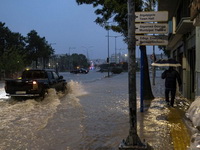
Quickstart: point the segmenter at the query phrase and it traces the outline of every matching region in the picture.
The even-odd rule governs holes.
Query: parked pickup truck
[[[45,93],[47,93],[47,89],[52,88],[53,88],[57,91],[65,91],[67,82],[63,79],[63,76],[59,76],[54,70],[48,69],[29,69],[31,70],[27,70],[23,71],[22,76],[18,79],[13,79],[5,80],[5,91],[7,94],[7,96],[16,97],[44,97]]]

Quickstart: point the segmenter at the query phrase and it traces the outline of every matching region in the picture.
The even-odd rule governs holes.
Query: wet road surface
[[[110,78],[105,78],[106,73],[91,72],[88,74],[77,74],[61,73],[68,82],[68,94],[56,94],[54,90],[51,89],[48,96],[42,101],[31,99],[24,101],[16,101],[6,97],[3,92],[3,88],[0,88],[0,117],[1,121],[0,126],[0,149],[3,150],[12,149],[49,150],[53,149],[66,150],[117,150],[120,142],[128,136],[129,128],[128,95],[128,74],[126,73],[115,75]],[[157,150],[162,150],[163,148],[167,150],[173,150],[174,146],[171,136],[171,126],[168,119],[171,110],[165,106],[163,99],[163,88],[157,87],[153,90],[155,98],[150,105],[148,110],[146,110],[144,114],[139,112],[139,98],[138,101],[138,134],[142,140],[144,139]],[[139,75],[137,75],[137,95],[139,95]],[[163,80],[162,82],[158,76],[156,86],[162,86]]]

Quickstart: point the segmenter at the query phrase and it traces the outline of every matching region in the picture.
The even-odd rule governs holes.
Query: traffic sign
[[[136,45],[151,45],[149,46],[157,45],[161,46],[162,45],[168,45],[168,36],[162,35],[145,35],[143,36],[136,36]]]
[[[154,23],[146,23],[142,24],[135,24],[135,30],[136,28],[135,33],[138,34],[167,34],[168,32],[168,24]]]
[[[135,18],[135,22],[164,22],[168,21],[168,11],[149,11],[145,12],[146,11],[142,12],[135,12],[136,17]]]

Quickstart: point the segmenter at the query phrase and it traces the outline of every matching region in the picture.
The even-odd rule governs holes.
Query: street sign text
[[[146,35],[142,36],[136,36],[136,45],[151,45],[149,46],[157,45],[161,45],[159,46],[164,45],[168,45],[168,36],[162,35]]]
[[[151,12],[135,12],[136,17],[135,18],[135,22],[159,22],[157,21],[161,22],[168,21],[168,12],[166,11],[156,11],[158,12],[154,11],[149,11]]]
[[[136,30],[134,31],[138,34],[146,34],[144,33],[149,34],[164,34],[168,33],[168,24],[154,23],[148,23],[144,24],[135,24]]]

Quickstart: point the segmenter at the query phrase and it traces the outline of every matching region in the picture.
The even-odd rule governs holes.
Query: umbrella
[[[178,67],[182,65],[177,61],[171,58],[169,59],[160,59],[151,64],[152,66],[165,67]]]

